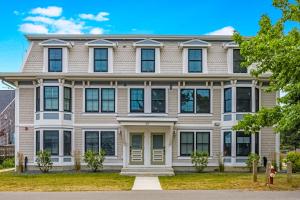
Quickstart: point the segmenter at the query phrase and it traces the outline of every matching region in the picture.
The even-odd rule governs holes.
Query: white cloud
[[[30,11],[31,14],[44,15],[42,16],[56,17],[61,16],[62,12],[63,9],[61,7],[53,6],[48,6],[47,8],[43,8],[39,7],[35,8]]]
[[[233,27],[231,26],[227,26],[222,28],[209,33],[206,34],[208,35],[233,35],[234,31],[235,31]]]
[[[12,12],[16,15],[20,15],[20,12],[16,10],[15,10]]]
[[[90,34],[103,34],[104,32],[105,31],[101,28],[93,28],[90,30]]]
[[[38,25],[29,23],[25,23],[25,24],[20,25],[19,30],[24,33],[38,33],[43,34],[48,33],[48,29],[44,26],[42,25]]]
[[[23,20],[26,21],[39,22],[47,24],[52,24],[55,20],[51,18],[47,17],[39,16],[30,16],[28,17],[27,17]]]
[[[79,17],[83,19],[98,21],[107,21],[110,19],[107,17],[105,17],[109,15],[109,13],[105,12],[100,12],[96,15],[90,14],[79,14]]]
[[[53,24],[53,28],[56,29],[55,33],[62,34],[81,34],[83,29],[84,29],[84,22],[79,22],[77,23],[71,19],[70,20],[62,19],[58,19],[60,20],[55,20],[55,22]]]

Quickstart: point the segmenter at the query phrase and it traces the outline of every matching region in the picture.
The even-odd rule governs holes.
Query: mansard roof
[[[117,45],[117,43],[115,42],[110,41],[103,39],[95,39],[97,40],[93,40],[85,43],[86,46],[107,47],[116,47]]]
[[[186,47],[210,47],[211,45],[211,44],[205,41],[197,39],[192,39],[194,40],[191,40],[184,42],[179,43],[179,47],[183,48]]]
[[[228,48],[235,48],[240,46],[235,42],[233,41],[231,42],[223,43],[223,48],[227,49]]]
[[[59,47],[65,46],[71,48],[73,46],[71,42],[66,41],[58,39],[49,39],[44,41],[40,43],[39,44],[39,45],[44,46],[61,46]]]
[[[136,47],[163,47],[163,43],[150,39],[145,39],[134,43],[133,46]]]

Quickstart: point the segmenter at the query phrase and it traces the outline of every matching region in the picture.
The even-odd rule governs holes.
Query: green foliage
[[[219,172],[224,172],[225,168],[224,163],[224,159],[222,155],[220,153],[218,156],[218,162]]]
[[[246,162],[247,166],[251,172],[253,168],[253,161],[257,162],[255,163],[258,164],[260,157],[260,156],[254,153],[251,153],[251,155],[250,153]]]
[[[193,154],[192,152],[191,159],[192,163],[195,167],[198,172],[202,172],[207,166],[208,162],[208,153],[204,152],[194,152]]]
[[[283,142],[288,145],[293,145],[295,148],[300,147],[300,33],[299,29],[300,15],[300,1],[278,0],[273,0],[273,5],[282,12],[282,17],[273,24],[269,16],[263,15],[259,22],[260,29],[255,37],[245,39],[238,33],[234,34],[234,39],[239,45],[241,49],[241,55],[245,58],[242,66],[246,67],[251,66],[256,66],[250,71],[253,76],[258,77],[267,72],[271,72],[270,81],[270,85],[267,90],[271,92],[282,91],[287,95],[276,100],[282,105],[271,108],[264,108],[254,115],[248,115],[235,126],[235,130],[244,130],[249,133],[253,133],[259,130],[263,127],[273,126],[276,132],[282,133]],[[293,29],[287,31],[285,28],[286,22],[295,25]]]
[[[290,161],[292,164],[293,172],[300,172],[300,152],[289,152],[287,155],[286,162]]]
[[[105,157],[105,151],[103,150],[101,150],[97,153],[92,152],[94,151],[88,150],[84,155],[84,161],[88,164],[86,165],[94,171],[92,172],[96,172],[98,169],[102,169],[103,168],[103,164]]]
[[[49,172],[50,169],[52,169],[53,164],[51,160],[51,153],[48,151],[39,151],[37,155],[37,157],[36,161],[38,165],[38,166],[42,173],[46,173]]]
[[[16,167],[15,166],[15,159],[13,158],[8,158],[4,160],[0,166],[1,169],[10,168]]]

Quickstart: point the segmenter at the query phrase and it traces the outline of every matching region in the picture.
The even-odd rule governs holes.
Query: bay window
[[[251,91],[251,87],[237,87],[236,90],[236,112],[252,112],[252,107],[251,100],[252,96]]]
[[[251,135],[249,134],[245,134],[245,133],[241,131],[237,131],[236,134],[236,156],[248,156],[251,152]]]
[[[224,91],[224,113],[232,112],[232,89],[230,88],[225,88]]]
[[[232,140],[232,133],[230,131],[226,131],[225,133],[224,131],[223,144],[223,156],[231,156]]]
[[[43,147],[44,151],[48,151],[53,156],[58,156],[59,154],[59,131],[53,130],[45,130],[43,133]]]
[[[72,140],[71,131],[63,131],[63,148],[64,156],[71,156],[72,148]]]
[[[44,110],[47,111],[58,111],[59,109],[59,87],[57,86],[44,86]]]
[[[72,89],[68,87],[64,87],[64,111],[69,112],[71,112],[72,108]]]
[[[40,87],[36,87],[36,97],[35,95],[36,100],[35,98],[36,104],[36,112],[39,112],[40,110]]]

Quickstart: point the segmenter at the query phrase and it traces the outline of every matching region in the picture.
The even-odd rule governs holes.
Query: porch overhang
[[[175,124],[178,120],[177,118],[163,117],[118,117],[117,120],[122,126],[174,126]]]

